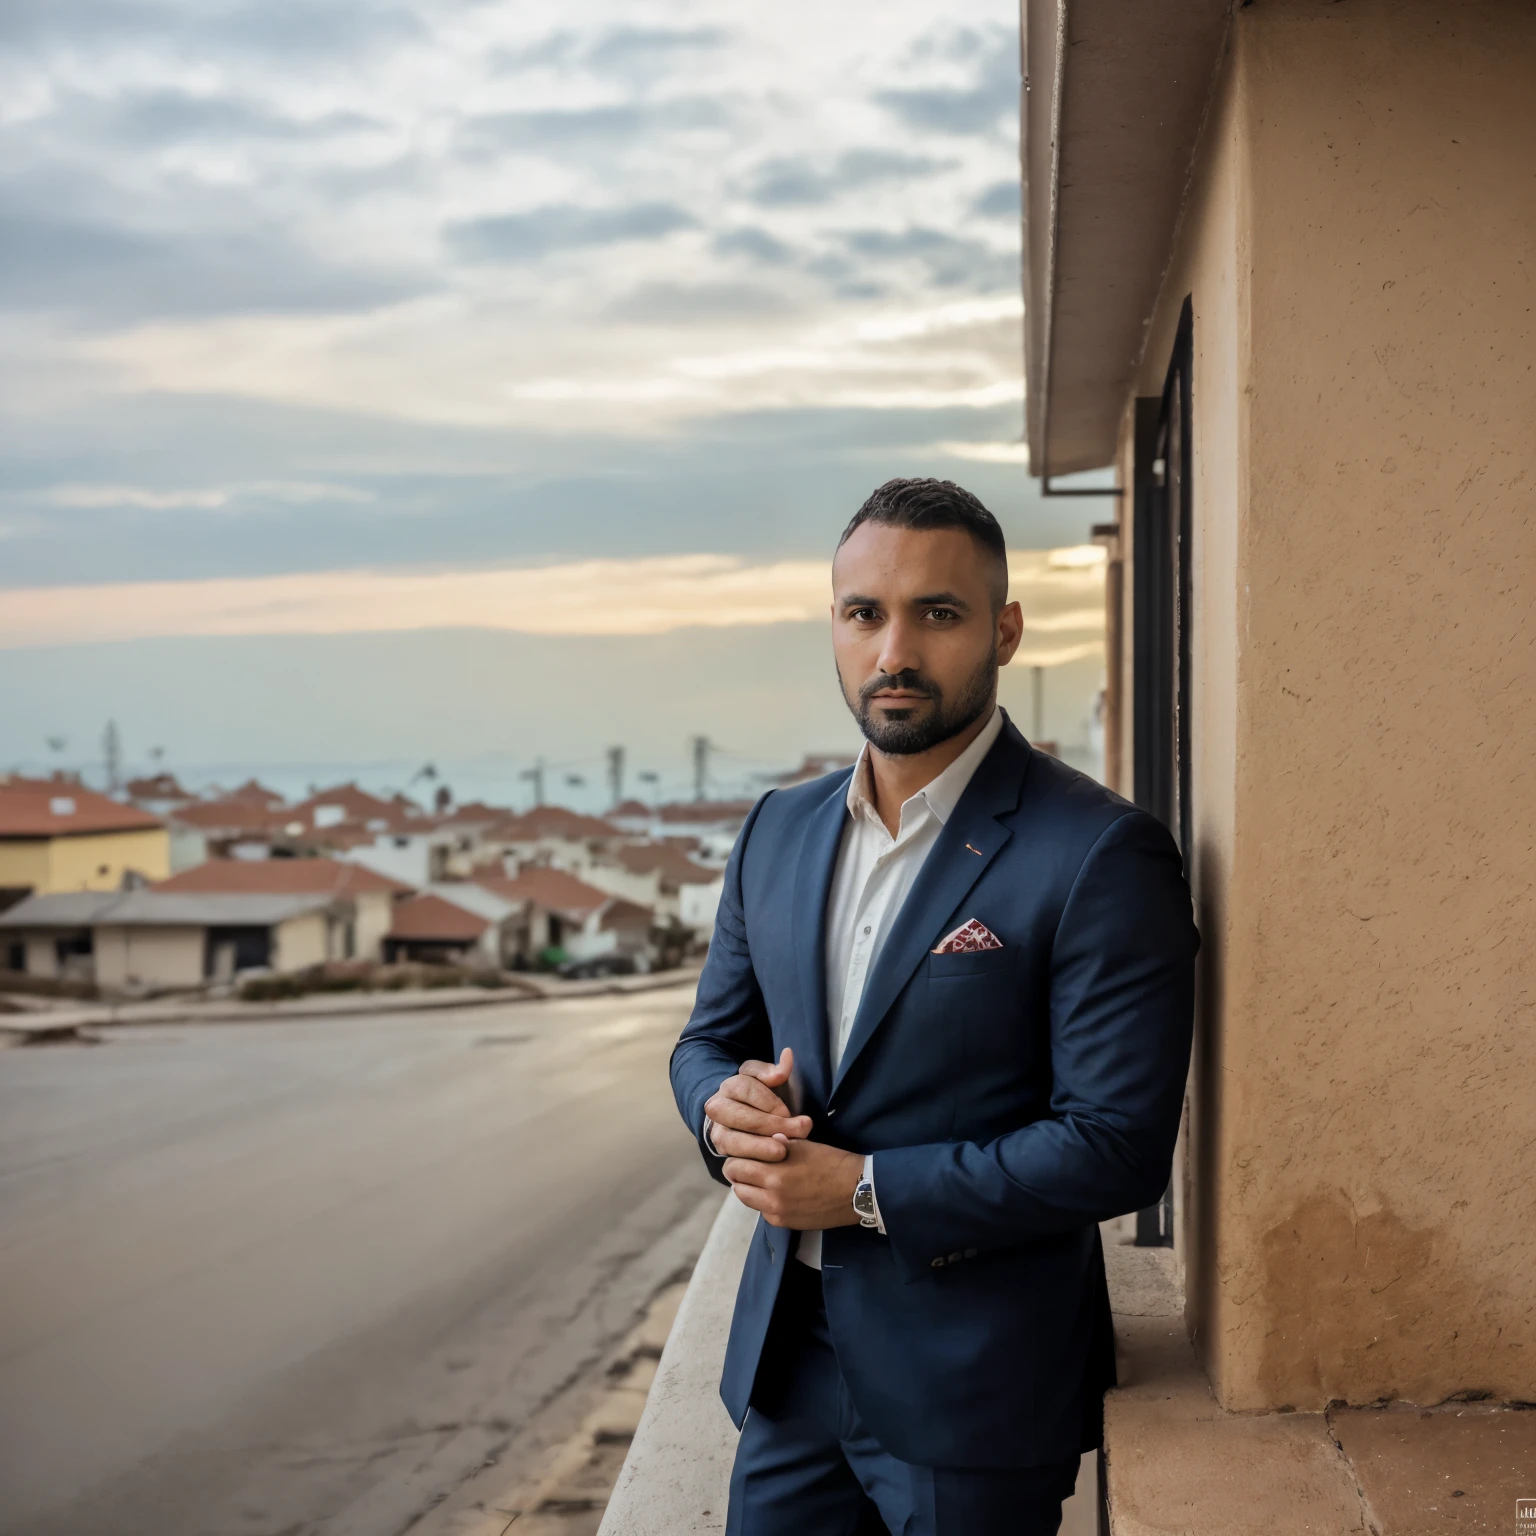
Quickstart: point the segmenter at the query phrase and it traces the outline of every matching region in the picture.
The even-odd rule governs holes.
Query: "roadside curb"
[[[510,1478],[506,1469],[491,1466],[412,1527],[412,1536],[595,1536],[642,1419],[667,1343],[699,1262],[718,1221],[721,1200],[710,1194],[667,1235],[666,1244],[676,1257],[665,1263],[671,1278],[659,1280],[639,1320],[599,1367],[606,1386],[573,1431],[543,1455],[541,1467]]]
[[[565,982],[543,978],[522,980],[503,988],[447,988],[421,993],[364,993],[328,994],[332,1000],[322,1006],[306,999],[288,1003],[219,1002],[198,1007],[125,1004],[113,1007],[0,1016],[0,1038],[9,1037],[12,1044],[41,1044],[88,1038],[80,1030],[141,1025],[234,1023],[348,1018],[363,1015],[406,1014],[583,997],[639,993],[693,984],[698,980],[699,967],[686,967],[666,972],[604,980]]]

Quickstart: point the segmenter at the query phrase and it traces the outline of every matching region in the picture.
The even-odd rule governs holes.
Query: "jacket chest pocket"
[[[927,993],[930,1006],[941,1020],[957,1079],[1011,1077],[1034,1056],[1029,1032],[1023,953],[1016,945],[996,949],[927,956]]]
[[[927,958],[929,985],[951,983],[1005,981],[1014,975],[1019,952],[1017,946],[1005,945],[997,948],[940,954],[930,953]]]

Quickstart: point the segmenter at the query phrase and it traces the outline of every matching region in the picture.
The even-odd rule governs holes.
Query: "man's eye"
[[[878,616],[876,610],[868,607],[852,610],[850,617],[859,622],[873,622]]]
[[[958,618],[956,611],[948,608],[933,608],[929,610],[929,616],[936,619],[948,621]]]

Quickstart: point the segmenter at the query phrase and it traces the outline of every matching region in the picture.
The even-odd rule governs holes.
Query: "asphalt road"
[[[665,1063],[692,996],[685,988],[629,996],[501,1005],[407,1017],[123,1029],[98,1046],[27,1047],[0,1052],[0,1532],[21,1536],[396,1536],[487,1461],[514,1454],[567,1383],[592,1367],[678,1265],[677,1223],[716,1195],[670,1102]]]

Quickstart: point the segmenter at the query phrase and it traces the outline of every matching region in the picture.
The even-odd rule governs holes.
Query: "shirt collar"
[[[941,825],[948,821],[973,775],[996,741],[1002,729],[1003,715],[1000,707],[996,706],[987,724],[956,760],[903,804],[899,826],[905,819],[906,808],[920,799]],[[847,791],[846,802],[849,813],[856,817],[876,814],[870,789],[872,785],[868,743],[859,754]]]

